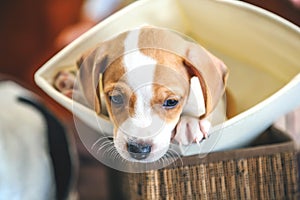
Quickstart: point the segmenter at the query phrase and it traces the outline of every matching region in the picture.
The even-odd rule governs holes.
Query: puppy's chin
[[[156,149],[147,156],[147,158],[138,160],[138,159],[133,158],[129,153],[126,148],[120,146],[115,144],[115,147],[122,158],[130,162],[141,163],[153,163],[160,160],[167,152],[169,148],[169,145],[165,146],[166,147],[161,147],[158,149]]]

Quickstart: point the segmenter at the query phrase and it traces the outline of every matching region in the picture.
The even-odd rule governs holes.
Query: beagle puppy
[[[225,64],[202,47],[179,33],[166,29],[149,26],[144,26],[137,29],[127,31],[99,44],[93,49],[83,55],[78,62],[77,90],[82,93],[87,105],[100,115],[107,113],[114,126],[114,145],[119,154],[127,160],[135,162],[143,162],[147,163],[156,161],[165,155],[172,141],[181,145],[187,145],[198,142],[207,137],[210,126],[219,122],[213,122],[211,115],[214,111],[224,119],[226,114],[224,110],[224,97],[228,71]],[[66,74],[65,72],[57,76],[54,83],[59,90],[69,96],[72,90],[74,77],[72,73]]]

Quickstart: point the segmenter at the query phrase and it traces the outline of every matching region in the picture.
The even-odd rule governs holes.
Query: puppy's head
[[[79,78],[80,85],[90,106],[100,115],[103,111],[104,104],[114,127],[114,145],[121,156],[128,160],[138,162],[152,162],[161,158],[168,150],[174,129],[180,117],[190,93],[190,80],[192,76],[197,76],[201,85],[204,99],[204,116],[211,112],[224,91],[227,70],[224,64],[201,47],[183,38],[176,33],[168,30],[151,27],[144,27],[123,33],[112,39],[102,43],[96,48],[82,57],[78,63],[80,67]]]

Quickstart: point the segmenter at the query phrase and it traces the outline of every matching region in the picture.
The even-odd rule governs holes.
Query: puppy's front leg
[[[181,145],[188,145],[192,143],[198,143],[203,139],[207,138],[209,129],[210,129],[211,125],[209,121],[205,119],[201,120],[195,117],[186,116],[182,116],[179,121],[176,128],[174,129],[175,133],[173,137],[173,139]]]

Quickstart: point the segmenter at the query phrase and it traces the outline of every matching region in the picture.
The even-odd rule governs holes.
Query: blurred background
[[[89,1],[79,0],[14,0],[12,1],[1,1],[0,12],[0,76],[10,76],[11,78],[20,82],[26,87],[38,94],[45,100],[46,104],[68,128],[71,135],[75,140],[80,162],[78,183],[77,186],[79,193],[80,199],[109,199],[109,186],[107,178],[108,169],[89,155],[81,143],[72,124],[73,120],[72,115],[40,90],[35,84],[33,80],[33,74],[37,69],[66,45],[85,31],[114,12],[133,1],[127,0],[126,1],[118,0],[107,1],[103,0],[93,0]],[[297,0],[249,0],[245,1],[271,11],[300,26],[300,7],[293,3],[297,3]],[[99,4],[101,12],[96,13],[90,10]]]

